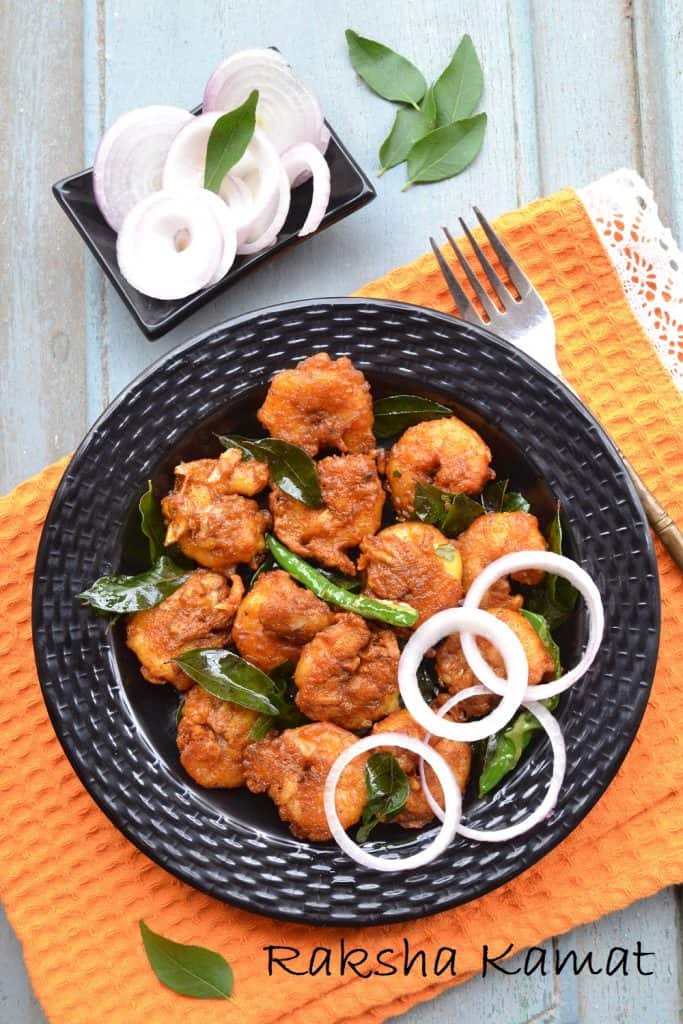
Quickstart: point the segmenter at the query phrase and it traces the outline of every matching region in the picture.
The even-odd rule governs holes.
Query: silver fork
[[[483,271],[503,309],[495,304],[447,228],[442,229],[488,319],[482,318],[457,279],[434,239],[430,238],[431,246],[462,320],[491,330],[536,360],[573,391],[563,375],[557,361],[555,327],[550,311],[521,268],[478,208],[474,206],[474,211],[493,249],[519,295],[515,297],[503,281],[461,217],[459,222],[480,266],[479,273]],[[618,452],[639,496],[650,524],[678,566],[683,571],[683,534],[642,481],[623,453]]]

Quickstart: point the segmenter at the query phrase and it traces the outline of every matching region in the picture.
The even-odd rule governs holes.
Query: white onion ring
[[[250,242],[262,235],[270,223],[277,208],[280,194],[281,168],[279,154],[265,133],[257,127],[248,147],[241,159],[231,168],[230,175],[246,185],[252,197],[253,203],[251,221],[245,241]]]
[[[546,699],[562,693],[586,673],[593,662],[602,641],[604,630],[604,611],[599,591],[594,581],[578,564],[564,556],[550,552],[522,551],[506,555],[489,564],[476,578],[468,590],[463,603],[464,608],[477,608],[488,589],[501,577],[527,569],[541,569],[567,579],[583,596],[589,611],[589,636],[585,652],[576,666],[552,682],[527,686],[523,701]],[[471,633],[460,636],[463,654],[471,670],[488,689],[499,695],[505,695],[507,682],[497,675],[484,659]]]
[[[327,777],[324,790],[324,808],[332,836],[344,852],[364,867],[386,872],[394,872],[421,868],[442,854],[454,837],[460,819],[462,798],[459,787],[451,769],[445,760],[436,750],[417,738],[394,732],[386,732],[365,737],[343,751],[334,762]],[[354,758],[370,749],[396,746],[423,757],[434,770],[445,796],[445,812],[442,816],[442,827],[433,841],[419,852],[405,858],[387,858],[368,853],[350,838],[343,828],[336,811],[335,796],[337,785],[343,771]]]
[[[125,217],[137,202],[161,187],[161,175],[168,151],[176,134],[194,118],[188,111],[176,107],[157,105],[137,109],[124,114],[113,123],[101,139],[96,153],[93,170],[93,188],[97,204],[104,218],[114,231],[119,231]]]
[[[215,215],[200,189],[190,189],[178,193],[162,190],[153,193],[138,202],[125,218],[117,239],[117,258],[121,273],[132,286],[150,297],[166,300],[180,299],[208,285],[220,267],[224,248],[223,234]],[[179,240],[186,242],[181,248]]]
[[[459,823],[456,830],[458,834],[470,839],[483,842],[504,842],[517,837],[529,830],[548,816],[556,805],[566,770],[566,747],[562,733],[556,719],[544,705],[530,700],[522,705],[534,715],[550,739],[553,755],[553,770],[550,782],[543,800],[536,810],[520,822],[504,828],[492,830],[475,829]],[[489,693],[485,686],[474,686],[461,691],[445,702],[438,712],[439,716],[445,715],[453,706],[470,697]],[[435,800],[427,784],[423,759],[419,763],[420,779],[425,797],[431,809],[438,819],[443,821],[444,812]],[[424,743],[428,743],[430,737],[426,735]]]
[[[202,189],[198,191],[210,208],[220,228],[223,241],[223,253],[216,270],[208,282],[208,286],[215,284],[227,274],[235,260],[237,245],[237,234],[235,220],[230,209],[220,196],[210,190]]]
[[[234,217],[238,245],[247,240],[254,217],[254,201],[248,185],[240,178],[227,174],[223,181],[220,190],[220,197],[226,203]]]
[[[287,218],[291,199],[291,191],[285,170],[280,165],[280,174],[278,198],[274,214],[262,233],[255,239],[238,245],[237,250],[238,255],[250,255],[258,253],[271,246],[277,241],[277,237]]]
[[[459,607],[438,612],[425,621],[411,636],[401,654],[398,671],[400,693],[406,708],[414,719],[430,733],[452,740],[470,742],[488,737],[503,728],[512,718],[522,703],[528,680],[528,663],[521,642],[507,625],[489,613],[479,609]],[[446,636],[464,631],[483,636],[495,645],[503,657],[507,678],[502,701],[487,715],[479,720],[462,723],[445,721],[431,709],[420,692],[417,676],[417,671],[425,653]]]
[[[203,111],[224,111],[233,109],[243,103],[254,89],[260,91],[256,114],[258,124],[267,134],[279,153],[300,142],[316,142],[320,141],[323,124],[322,113],[317,99],[294,75],[281,54],[269,49],[249,49],[235,54],[220,64],[209,78],[204,92]]]
[[[282,154],[281,160],[288,177],[290,186],[301,177],[302,172],[307,169],[313,174],[313,189],[311,203],[302,227],[298,230],[298,235],[302,237],[315,231],[324,217],[329,202],[331,187],[330,168],[324,157],[312,143],[302,143],[289,149]]]
[[[323,123],[318,142],[317,143],[317,147],[323,155],[324,155],[328,147],[331,137],[330,129]]]
[[[178,132],[169,149],[163,169],[163,189],[177,189],[191,187],[204,187],[206,156],[209,137],[216,122],[221,116],[220,112],[197,115]]]

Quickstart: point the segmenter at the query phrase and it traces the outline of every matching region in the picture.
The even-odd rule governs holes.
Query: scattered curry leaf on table
[[[252,440],[236,435],[223,435],[218,438],[225,448],[236,447],[246,455],[268,464],[271,480],[285,493],[296,500],[310,507],[321,508],[324,504],[320,483],[315,462],[305,450],[289,442],[275,438],[267,438]]]
[[[481,97],[483,90],[483,72],[471,37],[467,34],[463,36],[450,62],[438,78],[433,87],[436,112],[436,126],[440,127],[469,116],[474,110]]]
[[[391,131],[382,144],[379,153],[381,168],[380,175],[389,169],[405,161],[414,144],[436,127],[436,108],[433,87],[429,88],[417,110],[412,107],[405,107],[397,111]]]
[[[384,98],[394,102],[406,103],[416,108],[425,93],[427,86],[423,75],[411,62],[388,47],[378,42],[361,36],[349,28],[346,33],[349,56],[353,68],[372,90]]]
[[[85,591],[75,596],[95,608],[104,612],[122,614],[145,610],[154,607],[173,594],[188,578],[188,572],[166,556],[161,556],[148,571],[132,576],[119,575],[102,577],[97,580]]]
[[[376,825],[382,821],[391,820],[402,810],[406,803],[410,791],[407,777],[395,756],[388,751],[379,751],[369,757],[365,767],[365,781],[367,798],[360,825],[355,838],[359,844],[365,842]]]
[[[256,108],[259,97],[258,90],[253,90],[243,104],[218,118],[211,131],[207,145],[204,180],[204,187],[218,194],[225,176],[244,154],[254,134]]]
[[[473,117],[460,120],[435,129],[416,143],[408,154],[407,163],[408,180],[403,190],[414,184],[442,180],[460,173],[474,160],[482,146],[487,118],[484,112]]]
[[[378,439],[386,439],[421,421],[450,417],[454,415],[451,409],[434,401],[414,395],[392,395],[374,402],[373,410],[374,420],[373,432]]]
[[[151,930],[144,921],[140,920],[139,925],[145,951],[151,967],[159,981],[168,988],[181,995],[199,999],[229,999],[233,989],[233,975],[231,967],[221,955],[204,947],[177,943]]]

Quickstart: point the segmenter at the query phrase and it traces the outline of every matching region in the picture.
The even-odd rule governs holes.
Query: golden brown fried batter
[[[422,789],[418,768],[419,760],[418,756],[402,748],[394,747],[385,748],[393,754],[408,777],[410,793],[402,811],[390,821],[406,828],[420,828],[429,823],[434,817]],[[471,764],[471,749],[468,743],[454,741],[442,738],[432,738],[430,744],[443,757],[450,767],[461,790],[464,791],[469,775]],[[385,732],[396,732],[420,739],[424,739],[424,730],[412,717],[406,709],[400,709],[376,724],[372,730],[373,734]],[[434,798],[443,808],[443,794],[440,784],[430,766],[425,764],[425,778]]]
[[[520,512],[490,513],[479,517],[458,537],[456,543],[463,560],[463,585],[466,592],[474,580],[486,566],[506,554],[524,550],[545,551],[548,546],[540,531],[537,518],[529,513]],[[521,596],[511,596],[508,580],[504,577],[490,588],[481,603],[481,608],[500,607],[519,608],[523,602]],[[543,578],[544,572],[537,570],[528,570],[513,574],[512,578],[523,584],[535,585]]]
[[[463,596],[461,581],[462,566],[457,548],[436,527],[419,522],[406,522],[387,527],[375,536],[366,536],[361,542],[361,555],[357,566],[366,573],[366,593],[379,598],[408,603],[420,613],[416,627],[439,610],[456,606]]]
[[[331,838],[323,803],[324,785],[331,766],[342,751],[353,745],[357,738],[351,733],[331,723],[313,723],[293,729],[288,729],[279,736],[258,741],[247,748],[244,758],[244,769],[248,788],[255,793],[267,792],[276,805],[281,818],[288,823],[293,834],[299,838],[322,842]],[[336,791],[336,810],[345,830],[359,821],[366,801],[364,771],[367,755],[361,754],[350,763],[341,775]]]
[[[321,631],[334,622],[335,615],[326,604],[305,588],[297,585],[288,573],[279,570],[261,574],[240,605],[233,625],[232,638],[239,652],[245,659],[265,672],[269,672],[286,661],[297,663],[303,647]]]
[[[522,643],[529,666],[528,685],[535,685],[544,680],[553,678],[555,668],[553,659],[533,626],[522,614],[509,608],[489,608],[490,613],[510,627]],[[451,695],[478,684],[478,680],[467,664],[463,654],[459,634],[446,638],[437,648],[436,669],[440,682]],[[500,699],[494,695],[483,695],[469,698],[453,709],[453,716],[463,719],[477,718],[487,714]],[[498,675],[505,675],[503,659],[493,644],[482,638],[477,642],[486,661]]]
[[[357,614],[343,613],[336,616],[335,622],[317,634],[302,652],[294,677],[297,688],[296,702],[303,714],[314,720],[331,722],[351,730],[365,729],[399,707],[398,673],[399,647],[393,630],[372,627]]]
[[[161,508],[167,527],[166,544],[177,543],[183,553],[208,568],[227,573],[233,572],[238,563],[243,563],[255,567],[265,547],[264,534],[270,522],[269,514],[258,507],[257,503],[242,495],[255,493],[264,487],[268,479],[268,468],[254,459],[244,461],[238,449],[228,449],[218,460],[204,459],[179,464],[175,470],[175,483],[173,491],[161,500]]]
[[[314,457],[321,449],[332,448],[345,453],[370,453],[376,445],[372,431],[373,415],[369,385],[360,371],[354,368],[347,356],[333,361],[325,351],[303,360],[295,369],[282,371],[273,378],[263,405],[257,413],[258,419],[271,435],[298,445]]]
[[[271,492],[270,507],[274,521],[274,531],[280,540],[302,557],[312,557],[324,564],[352,575],[356,574],[356,568],[345,551],[358,545],[363,537],[376,532],[381,523],[384,495],[373,457],[368,455],[349,455],[323,458],[317,465],[323,498],[325,505],[322,509],[310,508],[290,497],[275,486]]]
[[[221,700],[208,693],[200,686],[194,686],[188,693],[183,706],[177,734],[177,744],[183,769],[199,784],[208,788],[235,788],[244,785],[243,756],[249,741],[249,733],[259,713],[230,702]]]
[[[171,683],[179,690],[189,689],[193,682],[171,660],[183,652],[197,648],[223,648],[230,640],[230,628],[245,588],[239,576],[232,576],[229,581],[219,574],[200,569],[192,572],[188,579],[169,597],[154,608],[130,614],[127,624],[127,645],[134,651],[141,663],[141,673],[146,680],[155,684]]]
[[[386,464],[386,477],[395,510],[400,517],[408,518],[413,514],[415,485],[419,482],[432,484],[444,490],[456,493],[477,494],[495,474],[490,467],[491,451],[478,433],[456,417],[421,422],[407,429],[391,449]]]

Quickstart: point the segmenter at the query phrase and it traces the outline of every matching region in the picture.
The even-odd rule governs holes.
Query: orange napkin
[[[663,604],[662,648],[653,693],[636,741],[607,793],[578,828],[553,852],[511,883],[466,906],[407,924],[357,930],[312,928],[278,922],[227,907],[183,885],[136,850],[99,811],[73,773],[54,734],[41,699],[31,649],[30,596],[34,556],[46,510],[65,463],[61,461],[0,500],[0,600],[0,667],[4,698],[0,703],[0,895],[22,944],[33,985],[52,1024],[215,1024],[220,1021],[304,1024],[385,1020],[480,969],[483,943],[499,954],[512,942],[518,950],[593,919],[683,879],[683,812],[680,798],[683,715],[683,577],[658,545]],[[561,362],[571,380],[672,515],[683,519],[683,403],[628,306],[616,274],[576,194],[568,190],[501,218],[497,225],[552,309],[557,325]],[[290,945],[302,950],[302,962],[317,945],[338,948],[339,937],[373,951],[393,946],[400,964],[404,937],[414,950],[456,945],[458,978],[395,974],[362,979],[351,974],[267,977],[265,945]],[[153,929],[178,941],[204,944],[223,953],[234,968],[235,990],[231,1003],[191,1001],[160,986],[147,964],[137,927],[142,916]],[[361,294],[452,310],[451,302],[431,254],[364,288]]]

